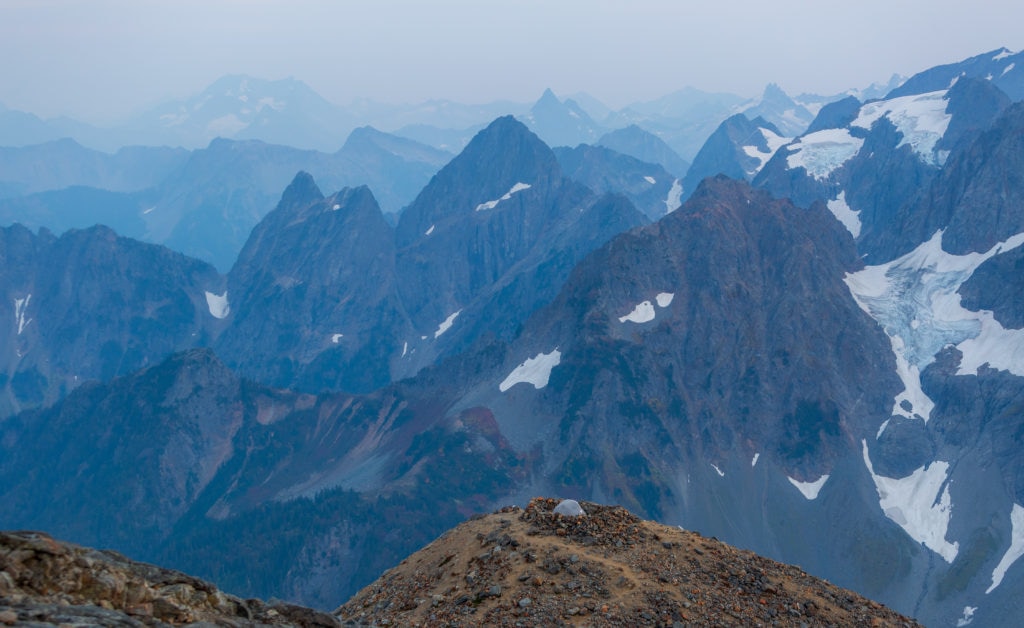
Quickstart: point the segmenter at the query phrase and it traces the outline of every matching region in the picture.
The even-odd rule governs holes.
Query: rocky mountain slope
[[[204,343],[212,337],[217,321],[210,313],[209,297],[222,293],[223,279],[211,266],[161,247],[122,237],[105,227],[69,231],[58,238],[43,229],[37,234],[17,225],[0,229],[0,341],[0,416],[7,416],[21,409],[48,405],[88,379],[109,379],[161,361],[173,352]]]
[[[168,626],[204,623],[227,626],[454,625],[515,625],[523,622],[587,626],[738,625],[824,626],[837,625],[917,626],[916,622],[854,593],[809,576],[801,570],[742,551],[696,533],[640,519],[620,507],[536,498],[524,509],[514,506],[464,522],[408,557],[331,614],[280,602],[267,603],[226,594],[210,583],[179,572],[129,560],[119,553],[79,547],[37,532],[0,532],[0,625],[47,625]],[[561,514],[571,505],[583,514]]]
[[[653,222],[679,206],[680,181],[656,163],[645,162],[602,146],[593,146],[581,144],[574,148],[563,147],[554,149],[560,165],[569,177],[583,184],[598,193],[615,193],[623,195]]]
[[[224,593],[211,584],[185,574],[130,560],[113,551],[99,551],[58,541],[45,534],[36,532],[0,532],[0,625],[37,626],[171,626],[181,625],[333,627],[341,625],[337,619],[328,614],[280,602],[268,604],[256,599],[243,599]]]
[[[334,612],[343,620],[380,625],[479,625],[512,626],[525,624],[607,626],[820,626],[837,625],[918,626],[915,622],[863,597],[807,575],[802,570],[759,557],[689,531],[642,520],[621,507],[535,498],[523,509],[511,506],[469,521],[448,532],[383,575]],[[580,515],[560,515],[560,509],[582,508]]]
[[[760,117],[750,118],[743,114],[737,114],[725,120],[711,135],[698,153],[682,181],[681,200],[685,200],[694,193],[702,180],[722,174],[738,180],[751,181],[779,148],[790,141],[773,125]]]
[[[366,393],[467,348],[486,334],[508,339],[536,308],[552,299],[577,261],[613,236],[645,220],[625,197],[596,193],[564,175],[552,150],[509,116],[493,123],[427,185],[393,228],[368,187],[346,188],[326,199],[308,173],[297,176],[274,211],[256,225],[226,279],[204,264],[153,245],[144,245],[99,227],[55,237],[46,232],[35,235],[18,225],[5,230],[8,283],[0,310],[12,339],[3,357],[7,365],[5,414],[53,401],[85,379],[123,374],[190,347],[211,346],[244,375],[267,384],[310,391],[337,390]],[[233,178],[269,177],[264,165],[275,156],[285,159],[271,168],[276,173],[301,155],[290,149],[217,140],[207,151],[197,151],[164,193],[175,198],[142,213],[153,229],[169,230],[166,238],[201,243],[188,235],[193,230],[225,251],[232,239],[189,210],[194,200],[204,206],[226,202],[210,220],[244,224],[233,212],[246,210],[264,193]],[[414,143],[363,128],[351,135],[352,150],[418,156]],[[76,333],[68,340],[49,332],[59,302],[43,288],[57,281],[66,297],[90,296],[61,314],[74,329],[103,329],[103,334]],[[79,258],[68,254],[68,248],[106,252]],[[174,312],[164,301],[157,288],[174,293]],[[98,355],[119,365],[93,368]],[[171,341],[164,337],[184,325],[188,328]],[[211,185],[190,185],[194,174]],[[669,176],[661,173],[661,188],[667,188]],[[230,163],[233,175],[219,172]],[[248,191],[236,196],[236,183]],[[640,187],[651,185],[638,174]]]

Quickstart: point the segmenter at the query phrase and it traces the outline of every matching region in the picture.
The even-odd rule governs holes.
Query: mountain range
[[[4,417],[0,422],[0,526],[38,529],[188,570],[244,595],[277,596],[328,609],[463,518],[543,493],[612,504],[785,561],[934,625],[1014,625],[1021,616],[1024,542],[1020,398],[1022,387],[1019,269],[1024,233],[1023,105],[1015,87],[1023,54],[1001,50],[917,74],[880,98],[863,101],[854,94],[822,103],[804,129],[779,125],[778,95],[770,87],[759,110],[776,118],[723,116],[684,174],[653,161],[665,148],[642,131],[609,136],[582,107],[546,93],[525,122],[504,115],[484,127],[389,220],[371,184],[324,193],[319,175],[293,172],[276,208],[257,220],[226,275],[199,260],[98,227],[60,234],[14,226],[1,231]],[[597,143],[551,149],[535,131],[569,111],[576,124],[557,128]],[[636,113],[651,121],[694,103],[682,95]],[[411,162],[433,154],[423,145],[404,145]],[[601,137],[644,155],[648,163],[604,144]],[[249,143],[217,139],[209,153]],[[375,146],[400,140],[367,132]],[[701,110],[722,111],[721,98]]]

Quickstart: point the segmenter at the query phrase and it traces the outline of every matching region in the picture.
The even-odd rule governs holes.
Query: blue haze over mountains
[[[612,112],[582,95],[562,100],[548,90],[533,105],[436,103],[386,109],[368,103],[336,108],[297,82],[227,77],[194,99],[174,103],[107,133],[0,110],[0,193],[0,349],[0,527],[40,528],[77,542],[110,547],[212,579],[227,590],[333,608],[388,567],[462,518],[543,493],[622,504],[647,517],[684,526],[801,567],[934,625],[1016,625],[1024,614],[1024,413],[1024,295],[1020,272],[1024,235],[1024,54],[997,50],[866,91],[830,97],[790,96],[771,85],[757,102],[688,90]],[[116,139],[147,134],[155,145],[121,148]]]

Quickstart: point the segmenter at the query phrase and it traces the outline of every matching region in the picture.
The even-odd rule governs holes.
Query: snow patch
[[[972,623],[974,614],[978,609],[978,607],[965,606],[963,610],[963,614],[961,618],[957,620],[956,628],[962,628]]]
[[[434,232],[436,225],[432,225],[425,231],[424,235],[427,236],[431,235]]]
[[[189,114],[186,112],[180,111],[177,113],[168,113],[159,116],[159,119],[164,126],[168,127],[181,125],[189,119]]]
[[[645,300],[635,306],[631,312],[617,319],[622,323],[628,322],[639,323],[646,323],[655,319],[656,315],[656,311],[654,305],[650,300]],[[661,292],[654,297],[658,307],[663,308],[668,307],[674,298],[674,293]]]
[[[808,174],[819,180],[827,178],[832,172],[858,153],[863,144],[863,139],[853,137],[847,129],[826,129],[802,136],[788,146],[787,164],[790,169],[803,167]]]
[[[854,238],[858,237],[862,227],[859,217],[859,211],[852,210],[847,203],[845,199],[845,190],[840,192],[836,199],[827,202],[827,207],[840,222],[844,225]]]
[[[225,137],[229,137],[234,135],[248,126],[248,123],[241,120],[233,113],[211,120],[207,125],[207,131],[215,135]]]
[[[656,182],[655,178],[650,176],[645,176],[644,179],[650,184],[655,184]]]
[[[811,482],[801,482],[791,477],[786,476],[790,483],[794,485],[804,496],[808,500],[812,500],[816,499],[821,489],[830,477],[829,473],[821,476],[818,480]]]
[[[499,384],[499,390],[504,393],[513,386],[520,383],[530,383],[537,389],[544,388],[548,383],[552,369],[560,363],[561,353],[557,348],[548,354],[540,353],[533,358],[529,358],[513,369],[505,379]]]
[[[406,340],[403,344],[403,349],[402,353],[400,357],[405,357],[407,353],[408,349],[408,343]]]
[[[228,294],[226,290],[222,295],[217,295],[205,290],[205,295],[209,311],[212,316],[218,319],[224,319],[230,314],[230,306],[228,300]]]
[[[761,453],[755,453],[751,461],[751,468],[755,467],[758,461],[760,454]]]
[[[880,426],[876,434],[876,440],[879,440],[883,434],[889,423],[891,419],[885,419]]]
[[[961,309],[965,315],[975,315],[981,327],[981,331],[976,337],[965,340],[956,346],[963,354],[957,374],[962,375],[976,374],[981,367],[987,364],[992,368],[1003,370],[1019,376],[1024,375],[1024,329],[1005,329],[999,322],[995,320],[991,311],[984,310],[976,313]]]
[[[862,106],[858,117],[852,122],[852,126],[870,129],[874,122],[883,117],[888,118],[903,136],[897,148],[909,144],[916,153],[927,163],[938,166],[943,164],[948,153],[935,150],[935,145],[945,134],[952,116],[946,112],[948,102],[945,98],[946,89],[929,93],[900,97],[866,104]]]
[[[332,211],[336,211],[340,209],[341,208],[340,204],[334,204],[332,207]]]
[[[147,215],[154,211],[156,208],[155,206],[144,209],[142,213],[143,215]]]
[[[1002,77],[1015,68],[1015,63],[1010,63],[1003,71],[1000,76]]]
[[[26,318],[27,310],[32,295],[28,294],[25,298],[14,300],[15,306],[15,317],[17,325],[17,334],[21,335],[27,325],[32,322],[32,318]]]
[[[724,477],[725,473],[716,465],[712,463],[711,462],[711,467],[717,472],[719,476]]]
[[[675,179],[665,200],[666,210],[666,214],[670,213],[679,207],[683,189],[679,179]]]
[[[937,231],[933,237],[908,254],[882,265],[869,267],[846,276],[844,280],[859,306],[880,324],[889,337],[897,364],[897,373],[905,388],[895,399],[893,414],[927,421],[934,404],[921,389],[920,373],[934,361],[934,356],[946,346],[955,345],[963,354],[958,374],[973,374],[984,364],[1019,375],[1024,375],[1024,330],[1005,330],[987,311],[973,312],[963,308],[957,290],[983,262],[996,255],[1024,244],[1024,232],[994,246],[988,252],[952,255],[942,250],[942,231]],[[910,405],[909,409],[903,407],[905,401]]]
[[[886,517],[896,523],[912,538],[938,554],[949,563],[953,562],[958,552],[959,542],[950,543],[945,539],[952,511],[948,482],[949,462],[935,461],[914,471],[906,477],[896,479],[874,474],[866,440],[862,440],[864,462],[876,487],[880,505]]]
[[[1013,55],[1014,53],[1004,47],[999,53],[992,57],[992,61],[997,61],[1002,59]]]
[[[259,99],[257,103],[259,109],[263,109],[264,107],[268,107],[276,111],[280,111],[284,109],[287,103],[277,100],[271,96],[267,96]]]
[[[621,323],[629,322],[638,323],[645,323],[654,320],[655,316],[655,310],[653,305],[650,301],[646,300],[636,305],[630,313],[618,318]]]
[[[764,166],[779,149],[790,142],[792,138],[783,137],[775,133],[768,129],[758,128],[761,134],[767,144],[768,152],[764,152],[756,146],[751,145],[742,147],[744,151],[748,156],[759,160],[758,165],[751,171],[747,173],[753,175],[759,172]]]
[[[1024,554],[1024,507],[1017,504],[1013,504],[1010,516],[1011,522],[1011,544],[993,571],[992,576],[992,583],[985,593],[988,594],[1000,585],[1009,567]]]
[[[482,203],[476,206],[475,211],[480,211],[493,209],[495,207],[501,202],[509,199],[516,193],[533,187],[529,184],[519,182],[512,186],[512,187],[508,192],[498,199]]]
[[[341,333],[334,333],[331,337],[331,342],[335,344],[339,343],[341,338],[345,336]]]
[[[443,334],[451,328],[456,318],[458,317],[462,310],[461,309],[449,315],[443,322],[442,320],[434,334],[435,339]]]

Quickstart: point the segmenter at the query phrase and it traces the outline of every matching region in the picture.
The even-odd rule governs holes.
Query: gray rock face
[[[597,193],[614,193],[623,195],[651,220],[656,220],[677,207],[679,192],[673,197],[673,190],[681,190],[678,179],[657,164],[644,162],[601,146],[580,145],[575,148],[558,148],[554,149],[560,165],[568,177],[581,183]]]
[[[396,274],[402,303],[414,327],[416,355],[397,366],[403,374],[412,374],[435,357],[464,347],[486,329],[502,338],[517,327],[538,306],[553,298],[572,266],[587,253],[616,234],[643,222],[642,216],[626,202],[610,202],[564,176],[551,149],[512,117],[500,118],[475,137],[466,149],[440,172],[403,213],[396,228]],[[461,328],[467,318],[473,324],[487,323],[487,328],[464,334]],[[462,315],[481,308],[490,313],[488,317]],[[420,343],[429,341],[441,339],[437,345]]]
[[[0,337],[7,339],[0,344],[0,416],[53,401],[86,380],[112,378],[161,361],[171,353],[204,342],[218,323],[210,314],[205,292],[220,292],[222,280],[212,267],[161,247],[123,238],[103,227],[68,232],[58,239],[45,230],[35,234],[18,225],[0,230]]]
[[[390,382],[388,357],[401,348],[398,339],[410,336],[396,290],[393,232],[368,188],[349,188],[325,199],[309,175],[301,172],[283,195],[281,203],[253,231],[228,278],[228,297],[232,305],[230,324],[213,346],[231,366],[248,377],[277,386],[295,386],[307,390],[343,390],[368,392]]]
[[[682,200],[689,198],[696,190],[702,180],[722,174],[735,179],[750,181],[771,157],[773,149],[778,147],[769,147],[763,129],[772,135],[781,137],[782,133],[773,125],[762,118],[758,117],[752,120],[743,114],[737,114],[725,120],[708,139],[697,155],[682,182],[683,190]],[[764,156],[759,158],[748,153],[745,147],[750,147],[755,152]]]
[[[33,527],[33,521],[64,537],[87,539],[90,543],[138,554],[148,551],[168,534],[234,452],[233,438],[241,426],[240,381],[206,350],[183,354],[124,379],[113,392],[94,381],[84,385],[64,403],[51,410],[25,413],[1,423],[4,458],[0,470],[8,483],[4,493],[9,515],[4,525],[11,526],[15,516],[22,527]],[[40,466],[35,455],[46,451],[47,464]],[[36,492],[40,486],[49,486],[45,500]]]

